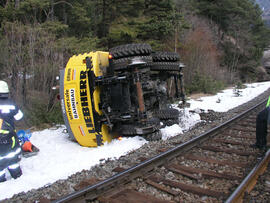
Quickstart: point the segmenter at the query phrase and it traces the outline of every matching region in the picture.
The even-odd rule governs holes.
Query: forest
[[[264,49],[270,44],[270,31],[263,20],[261,10],[254,0],[131,0],[10,0],[0,0],[0,7],[0,79],[8,82],[12,98],[17,102],[25,113],[25,126],[42,126],[63,122],[62,117],[60,103],[57,99],[58,92],[51,88],[58,84],[56,77],[72,55],[97,50],[107,51],[112,47],[128,43],[149,43],[155,51],[174,51],[179,53],[181,60],[186,66],[184,71],[185,89],[186,93],[190,94],[195,92],[214,93],[227,86],[246,82],[261,81],[269,79],[261,65],[261,60]]]

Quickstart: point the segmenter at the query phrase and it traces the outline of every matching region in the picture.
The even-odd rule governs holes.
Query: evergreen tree
[[[269,42],[269,31],[264,24],[261,17],[262,12],[259,7],[254,1],[248,0],[221,0],[217,1],[207,0],[200,0],[196,2],[193,2],[197,9],[199,14],[207,17],[219,25],[221,37],[223,41],[222,46],[225,52],[224,59],[224,63],[229,69],[229,70],[234,72],[239,70],[243,79],[247,78],[248,75],[256,73],[254,69],[259,63],[262,56],[263,48],[266,47]]]

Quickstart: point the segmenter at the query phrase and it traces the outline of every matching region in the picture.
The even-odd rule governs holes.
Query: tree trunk
[[[15,0],[15,9],[19,8],[20,0]]]
[[[49,17],[52,22],[54,19],[54,0],[51,0],[51,6],[50,17]]]

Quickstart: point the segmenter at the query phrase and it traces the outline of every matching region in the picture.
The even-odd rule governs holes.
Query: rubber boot
[[[21,176],[22,175],[22,171],[19,165],[17,166],[19,167],[14,168],[8,167],[8,169],[11,175],[11,177],[15,179]]]
[[[1,173],[0,171],[1,176],[0,174],[0,182],[5,182],[6,181],[5,172],[3,170]]]

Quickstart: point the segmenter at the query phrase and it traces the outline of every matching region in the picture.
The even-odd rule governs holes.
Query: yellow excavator
[[[100,146],[118,136],[142,136],[148,140],[157,140],[161,139],[161,134],[159,130],[163,125],[171,125],[178,122],[179,112],[177,109],[171,108],[170,103],[176,98],[182,98],[184,103],[185,98],[182,79],[182,70],[184,66],[180,61],[179,54],[172,52],[153,52],[151,46],[147,44],[128,44],[111,48],[109,52],[97,51],[71,56],[64,70],[60,70],[60,97],[63,115],[69,136],[83,146],[90,147],[95,147]]]

